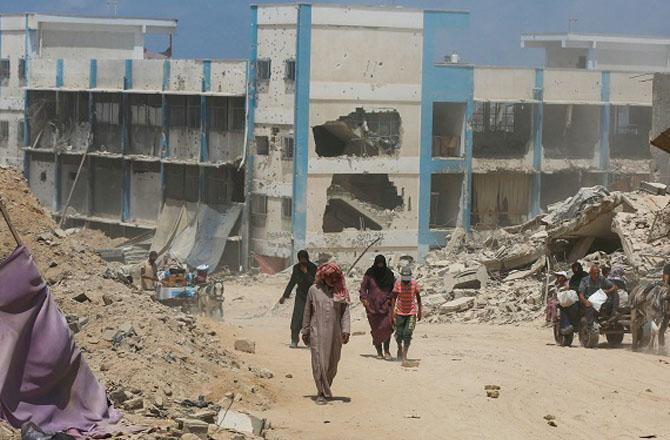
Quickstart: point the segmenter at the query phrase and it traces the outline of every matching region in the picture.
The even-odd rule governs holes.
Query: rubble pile
[[[274,398],[266,382],[257,372],[257,368],[246,365],[233,352],[222,349],[220,337],[206,320],[198,319],[155,302],[146,294],[114,278],[106,277],[107,265],[95,252],[96,248],[114,244],[102,234],[87,230],[60,230],[29,190],[23,177],[14,170],[0,168],[1,196],[24,243],[31,251],[60,308],[66,317],[77,343],[96,376],[106,386],[110,398],[132,421],[167,426],[179,437],[178,420],[202,419],[202,411],[215,411],[234,400],[236,409],[262,410],[268,408]],[[16,244],[2,221],[0,228],[0,261],[11,253]],[[204,420],[205,436],[209,424]]]
[[[495,324],[508,324],[534,320],[543,315],[553,271],[568,270],[571,262],[580,261],[585,265],[594,263],[623,269],[629,283],[628,290],[641,278],[652,276],[658,272],[670,250],[667,238],[670,233],[670,197],[641,191],[625,193],[608,192],[602,185],[590,188],[583,188],[574,196],[548,207],[548,212],[522,225],[487,231],[475,231],[468,235],[458,229],[452,234],[445,248],[433,251],[428,255],[424,264],[415,268],[415,275],[423,287],[424,314],[429,322],[483,322]],[[598,249],[612,247],[606,251]]]

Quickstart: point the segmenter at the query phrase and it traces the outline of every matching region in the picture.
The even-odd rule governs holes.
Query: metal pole
[[[71,200],[73,194],[80,176],[88,151],[88,148],[84,153],[81,160],[74,180],[72,185],[65,205],[63,210],[61,214],[61,218],[59,224],[60,229],[65,223],[67,216],[67,211],[69,207]]]
[[[8,212],[2,200],[0,198],[0,210],[3,217],[18,247],[23,245],[22,239],[14,227]]]

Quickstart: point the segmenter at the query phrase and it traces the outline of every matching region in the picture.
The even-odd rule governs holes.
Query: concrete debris
[[[654,195],[665,195],[667,190],[667,185],[661,183],[641,181],[640,184],[640,190],[647,192]]]
[[[440,313],[462,312],[468,310],[473,307],[475,302],[475,298],[469,297],[462,297],[457,299],[450,301],[444,304],[439,307]]]
[[[253,354],[254,352],[255,354],[255,342],[250,340],[245,339],[235,340],[234,346],[235,350]]]
[[[237,411],[222,409],[219,414],[216,423],[219,427],[242,433],[247,433],[260,436],[269,425],[266,419],[262,419]]]

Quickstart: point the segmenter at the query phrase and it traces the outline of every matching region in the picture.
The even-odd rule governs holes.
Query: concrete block
[[[465,311],[473,307],[475,302],[475,297],[462,297],[446,303],[440,306],[440,313],[448,313]]]
[[[217,421],[217,425],[222,428],[244,433],[248,433],[260,436],[266,424],[266,420],[262,419],[240,412],[222,409],[219,414]]]
[[[240,340],[236,340],[234,344],[234,346],[235,350],[244,352],[249,353],[255,353],[255,342],[250,340],[242,339]]]

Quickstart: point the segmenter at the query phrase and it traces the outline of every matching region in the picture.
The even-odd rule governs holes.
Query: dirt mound
[[[211,329],[207,320],[190,316],[155,302],[147,294],[105,276],[107,265],[95,252],[96,248],[114,245],[112,241],[99,232],[87,230],[60,230],[29,189],[24,178],[14,170],[0,168],[0,196],[7,207],[16,228],[33,255],[59,306],[68,319],[78,344],[99,380],[106,385],[112,399],[122,409],[131,401],[135,408],[126,410],[131,415],[154,417],[161,419],[188,416],[199,409],[182,401],[196,399],[203,394],[206,400],[220,397],[220,390],[213,396],[210,391],[223,389],[235,394],[236,408],[266,409],[273,400],[272,394],[263,381],[256,378],[254,372],[231,352],[224,349],[217,333]],[[0,261],[12,252],[16,245],[4,222],[0,222]]]

